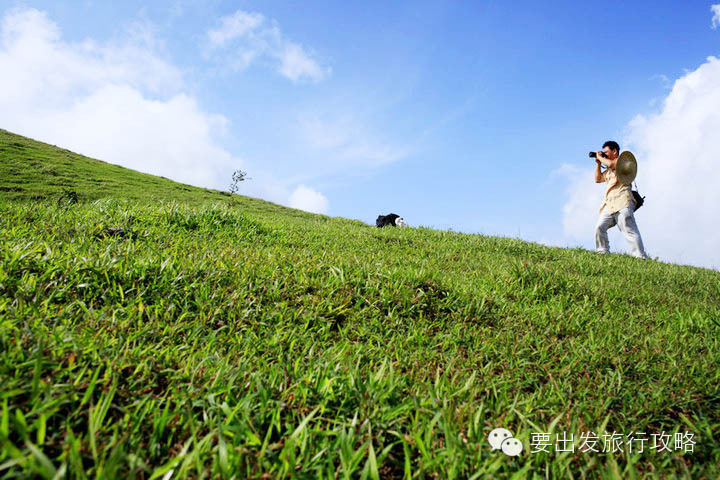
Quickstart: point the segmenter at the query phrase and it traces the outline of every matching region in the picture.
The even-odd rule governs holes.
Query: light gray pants
[[[595,229],[595,244],[597,253],[609,253],[609,243],[607,230],[617,224],[620,230],[623,234],[631,250],[633,256],[645,259],[647,258],[643,245],[642,239],[634,218],[634,207],[630,206],[622,209],[613,214],[608,214],[605,208],[601,213]]]

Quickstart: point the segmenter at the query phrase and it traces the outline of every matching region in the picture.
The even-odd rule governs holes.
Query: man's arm
[[[603,183],[605,180],[603,174],[601,170],[601,164],[600,160],[596,159],[596,168],[594,174],[596,183]]]
[[[608,158],[606,158],[601,155],[604,152],[597,152],[596,155],[597,155],[596,160],[597,161],[599,160],[604,165],[609,168],[615,169],[616,167],[617,159],[612,160]]]

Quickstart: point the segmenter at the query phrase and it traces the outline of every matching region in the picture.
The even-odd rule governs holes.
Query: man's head
[[[603,145],[603,152],[611,159],[615,159],[619,156],[619,152],[620,148],[618,143],[614,141],[606,141]]]

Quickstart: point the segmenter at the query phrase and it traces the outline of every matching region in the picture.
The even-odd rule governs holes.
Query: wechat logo
[[[519,455],[523,449],[523,445],[521,441],[513,437],[511,432],[504,428],[496,428],[488,435],[488,440],[493,450],[502,450],[507,456],[519,456]]]

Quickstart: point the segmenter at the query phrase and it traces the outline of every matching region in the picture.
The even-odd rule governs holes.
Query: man
[[[614,141],[608,141],[603,144],[603,151],[596,153],[595,183],[607,182],[607,186],[603,203],[600,208],[600,214],[595,231],[595,244],[597,253],[609,253],[609,244],[607,230],[617,224],[627,242],[633,256],[647,259],[640,233],[636,224],[634,216],[635,203],[630,186],[619,182],[615,171],[619,154],[619,145]],[[608,168],[601,172],[601,165],[605,165]]]

